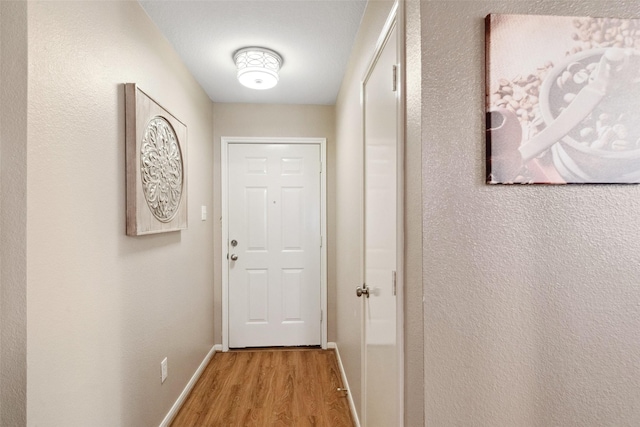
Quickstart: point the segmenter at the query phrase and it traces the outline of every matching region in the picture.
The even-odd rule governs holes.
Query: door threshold
[[[287,346],[265,347],[257,347],[235,348],[229,348],[229,352],[274,352],[297,351],[313,351],[322,349],[320,345],[313,346]]]

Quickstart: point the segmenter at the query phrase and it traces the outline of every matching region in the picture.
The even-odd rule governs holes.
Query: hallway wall
[[[27,325],[26,223],[27,135],[27,3],[2,1],[0,5],[0,243],[0,426],[18,426],[26,424],[26,411],[27,367],[26,363]]]
[[[212,218],[216,221],[214,232],[215,256],[213,261],[215,270],[215,316],[214,320],[215,342],[222,343],[222,277],[221,216],[221,191],[220,187],[221,171],[221,154],[220,149],[221,137],[239,136],[244,137],[314,137],[327,138],[327,243],[328,247],[327,260],[328,268],[327,275],[328,287],[327,315],[328,323],[328,341],[335,341],[336,332],[335,269],[335,146],[335,107],[328,105],[290,105],[214,103],[213,114],[214,144],[214,206]]]
[[[508,13],[580,16],[639,17],[640,3],[619,1],[422,1],[422,138],[423,150],[424,302],[426,424],[436,426],[628,426],[640,424],[640,292],[640,186],[608,185],[588,186],[485,186],[484,17],[489,13]]]
[[[136,1],[57,2],[28,2],[28,26],[29,46],[27,230],[28,425],[44,426],[158,426],[214,343],[213,323],[213,219],[200,221],[200,205],[213,206],[213,158],[212,103]],[[188,129],[188,230],[137,237],[125,236],[125,187],[124,82],[134,82],[185,123]],[[168,356],[168,377],[163,385],[160,381],[160,361]]]
[[[406,426],[419,426],[424,424],[424,343],[422,265],[423,261],[422,242],[422,145],[421,136],[422,106],[421,27],[421,13],[420,2],[412,0],[404,2],[405,10],[405,79],[406,83],[405,169],[404,183],[405,191],[405,229],[404,323],[404,421]]]
[[[336,339],[355,405],[360,414],[361,400],[361,334],[362,300],[355,296],[355,289],[363,282],[362,237],[362,214],[363,158],[362,113],[360,101],[361,81],[374,53],[375,47],[392,6],[393,1],[376,1],[368,2],[354,45],[336,105],[336,180],[338,184],[336,194],[336,221],[337,335]]]

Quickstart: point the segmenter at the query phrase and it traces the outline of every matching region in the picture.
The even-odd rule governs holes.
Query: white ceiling
[[[354,40],[366,5],[366,0],[261,0],[257,1],[237,0],[182,0],[178,1],[140,0],[140,4],[173,46],[191,72],[214,102],[293,104],[334,104],[341,84]],[[275,88],[267,90],[251,90],[240,85],[236,78],[236,71],[232,56],[235,51],[245,46],[261,46],[277,51],[284,59],[279,83]]]

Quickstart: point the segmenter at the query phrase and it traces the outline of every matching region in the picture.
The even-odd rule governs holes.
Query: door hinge
[[[320,162],[320,174],[322,174],[323,168],[323,164],[324,163]]]
[[[323,237],[321,234],[320,239],[320,247],[323,247]]]
[[[392,271],[392,292],[395,297],[397,293],[397,284],[396,275],[396,271]]]
[[[392,89],[394,92],[397,91],[397,65],[393,65],[393,82]]]
[[[321,310],[320,321],[321,323],[323,320],[323,310]]]

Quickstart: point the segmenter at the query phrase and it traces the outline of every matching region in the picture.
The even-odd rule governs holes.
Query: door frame
[[[227,258],[227,253],[229,237],[228,222],[228,180],[229,176],[228,153],[230,144],[285,144],[289,145],[298,144],[317,145],[320,149],[321,172],[320,179],[320,216],[321,222],[320,226],[322,239],[320,267],[321,346],[323,350],[327,348],[327,230],[326,161],[326,138],[288,137],[221,137],[221,226],[222,288],[222,347],[225,352],[229,350],[229,264]]]
[[[397,426],[404,426],[404,389],[405,385],[404,370],[404,290],[405,248],[404,244],[405,222],[405,125],[406,94],[405,83],[405,8],[404,1],[396,0],[391,9],[377,41],[375,48],[361,81],[360,88],[362,127],[362,154],[363,168],[362,173],[361,230],[362,240],[361,245],[362,257],[361,276],[364,280],[366,269],[365,249],[366,215],[366,134],[365,87],[372,73],[393,30],[395,29],[397,42],[396,49],[397,62],[396,67],[397,113],[396,117],[397,129],[396,173],[397,185],[396,192],[397,198],[396,217],[396,303],[397,377],[398,392],[397,399]],[[365,419],[366,391],[366,360],[365,311],[363,306],[361,321],[361,386],[363,398],[361,404],[361,414]]]

